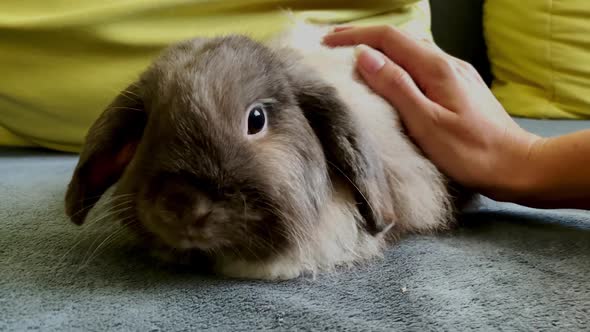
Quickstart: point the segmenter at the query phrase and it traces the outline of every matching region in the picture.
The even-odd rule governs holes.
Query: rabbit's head
[[[74,223],[82,224],[88,212],[108,187],[116,184],[113,204],[125,207],[118,217],[137,225],[171,247],[214,254],[221,253],[254,260],[263,259],[286,250],[315,231],[320,212],[332,193],[332,182],[336,177],[347,183],[359,210],[358,228],[374,235],[389,226],[385,217],[392,211],[382,163],[362,130],[335,90],[302,65],[288,50],[276,50],[243,36],[227,36],[213,39],[195,39],[172,46],[143,73],[139,80],[120,93],[91,127],[66,195],[66,211]]]

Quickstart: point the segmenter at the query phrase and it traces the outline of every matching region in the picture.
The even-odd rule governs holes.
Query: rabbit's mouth
[[[213,253],[225,252],[238,254],[242,256],[251,253],[256,256],[265,256],[265,252],[271,252],[277,249],[272,246],[279,241],[284,243],[284,240],[272,235],[271,225],[277,225],[277,220],[269,214],[252,210],[245,214],[242,209],[234,211],[226,206],[217,206],[207,213],[191,219],[191,221],[177,219],[171,214],[163,213],[157,209],[149,209],[145,207],[137,209],[137,218],[146,230],[158,238],[169,247],[181,250],[199,250],[204,252]]]
[[[196,249],[204,251],[210,251],[214,250],[218,247],[218,243],[211,238],[205,236],[201,233],[194,233],[187,229],[186,231],[173,233],[168,232],[159,234],[162,239],[169,245],[175,248],[185,250],[192,249]]]
[[[223,245],[227,245],[225,238],[228,235],[220,234],[220,228],[215,226],[224,223],[227,227],[227,223],[221,222],[219,217],[215,218],[216,216],[211,213],[203,216],[193,223],[181,223],[174,220],[166,220],[153,214],[144,213],[140,215],[140,219],[147,230],[157,236],[167,245],[173,248],[184,250],[195,249],[206,251],[214,250]]]
[[[221,256],[226,257],[239,257],[243,259],[257,261],[269,258],[289,247],[289,240],[286,236],[286,232],[267,226],[271,224],[277,224],[277,219],[266,219],[262,221],[258,220],[251,223],[257,225],[250,229],[246,226],[248,222],[244,220],[229,220],[221,221],[217,220],[211,221],[209,225],[204,227],[196,227],[184,226],[172,227],[168,224],[160,223],[156,224],[144,221],[141,222],[149,233],[158,238],[163,244],[180,252],[197,250],[208,256],[213,257]]]

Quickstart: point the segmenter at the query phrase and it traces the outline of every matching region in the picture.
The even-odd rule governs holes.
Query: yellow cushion
[[[232,33],[246,33],[259,40],[267,38],[287,24],[288,20],[282,9],[291,9],[296,16],[320,23],[394,24],[415,33],[430,35],[430,9],[427,0],[347,0],[343,1],[259,0],[237,1],[215,0],[79,0],[75,1],[53,0],[23,0],[19,1],[0,1],[0,118],[0,145],[40,146],[65,151],[79,152],[88,128],[114,96],[136,78],[161,50],[172,43],[198,35],[205,36]]]
[[[494,93],[510,114],[523,117],[542,118],[564,118],[575,119],[590,118],[590,0],[486,0],[484,10],[484,29],[493,74],[495,78],[492,87]]]

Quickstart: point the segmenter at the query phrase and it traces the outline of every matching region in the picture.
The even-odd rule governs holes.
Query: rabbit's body
[[[90,130],[86,147],[68,190],[67,210],[73,221],[81,224],[88,208],[113,180],[117,182],[115,194],[125,198],[129,206],[124,217],[159,241],[182,250],[199,250],[211,257],[217,273],[233,277],[267,279],[286,279],[363,262],[378,256],[392,240],[408,232],[427,232],[446,228],[452,220],[453,206],[444,177],[425,159],[404,134],[395,110],[356,77],[352,48],[329,49],[320,45],[324,29],[298,23],[290,30],[263,46],[244,37],[229,37],[210,40],[199,39],[173,46],[132,86],[140,100],[119,96]],[[264,110],[269,128],[255,135],[242,133],[244,110],[250,110],[255,100],[275,105]],[[103,155],[117,161],[106,167],[101,164]]]

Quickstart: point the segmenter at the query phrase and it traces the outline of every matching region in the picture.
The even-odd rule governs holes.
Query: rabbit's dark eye
[[[248,127],[247,131],[248,135],[252,135],[256,134],[260,132],[265,128],[266,124],[266,116],[265,111],[263,105],[256,105],[251,108],[248,115],[247,124]]]

